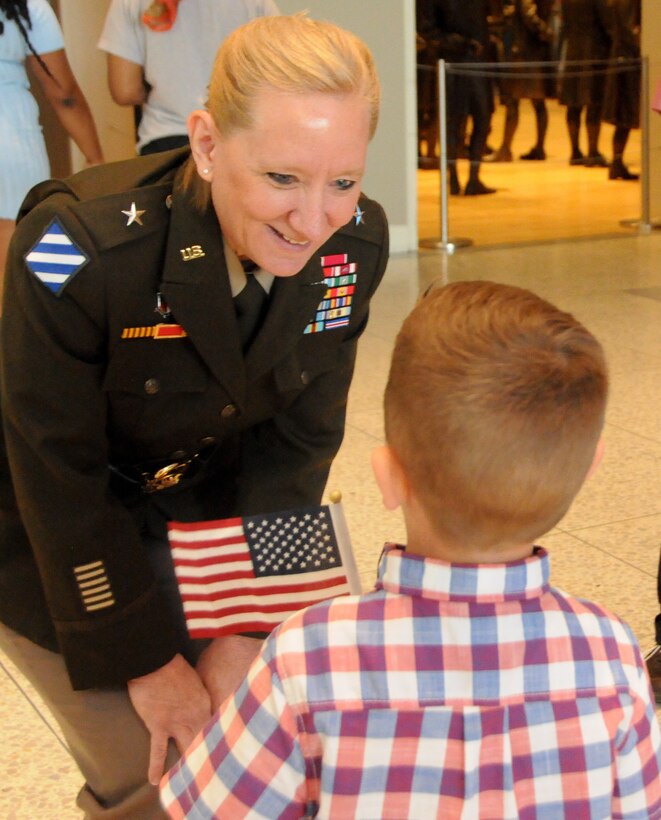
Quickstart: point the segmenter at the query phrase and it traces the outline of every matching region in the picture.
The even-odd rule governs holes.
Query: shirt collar
[[[451,564],[443,561],[405,552],[405,547],[394,544],[386,544],[380,561],[376,588],[389,592],[446,601],[488,603],[536,598],[544,594],[549,588],[550,568],[548,554],[542,547],[535,547],[534,553],[528,558],[514,562],[499,564]]]
[[[246,274],[237,255],[230,247],[223,237],[224,252],[228,271],[231,292],[233,297],[237,296],[246,284]],[[273,284],[274,276],[258,267],[253,274],[268,295]]]

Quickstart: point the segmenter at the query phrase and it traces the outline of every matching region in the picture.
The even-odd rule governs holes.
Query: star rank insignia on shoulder
[[[81,249],[67,232],[56,216],[51,222],[37,242],[25,256],[25,261],[28,268],[51,292],[58,296],[62,293],[65,287],[73,278],[89,261],[88,255]]]
[[[126,225],[128,227],[135,223],[141,226],[143,225],[141,218],[146,211],[144,210],[138,210],[135,202],[132,202],[129,210],[122,210],[122,214],[126,215],[128,217]]]

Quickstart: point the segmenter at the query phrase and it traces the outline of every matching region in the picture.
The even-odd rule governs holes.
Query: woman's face
[[[238,130],[225,138],[217,133],[211,155],[210,179],[212,200],[225,238],[236,253],[253,260],[265,270],[282,277],[295,275],[336,230],[347,223],[354,213],[364,172],[369,134],[369,107],[365,99],[356,94],[342,95],[322,93],[294,94],[268,89],[257,95],[253,109],[254,122],[249,128]]]

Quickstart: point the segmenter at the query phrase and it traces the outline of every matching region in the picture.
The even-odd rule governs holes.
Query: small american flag
[[[168,527],[174,565],[189,633],[193,638],[214,637],[248,631],[269,632],[292,613],[319,601],[342,595],[360,592],[360,583],[341,506],[337,503],[326,506],[310,507],[255,516],[191,523],[171,522]]]

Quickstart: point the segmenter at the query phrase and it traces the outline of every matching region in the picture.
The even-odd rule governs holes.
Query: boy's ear
[[[586,475],[586,481],[594,475],[603,458],[605,446],[604,438],[600,438],[597,444],[592,463]]]
[[[218,133],[211,114],[202,108],[190,113],[187,119],[187,127],[192,154],[199,175],[207,182],[211,181],[213,174],[213,157],[217,147]]]
[[[392,449],[387,444],[373,449],[371,457],[372,467],[376,481],[382,495],[383,503],[386,509],[393,510],[405,503],[409,495],[409,484],[403,470]]]

